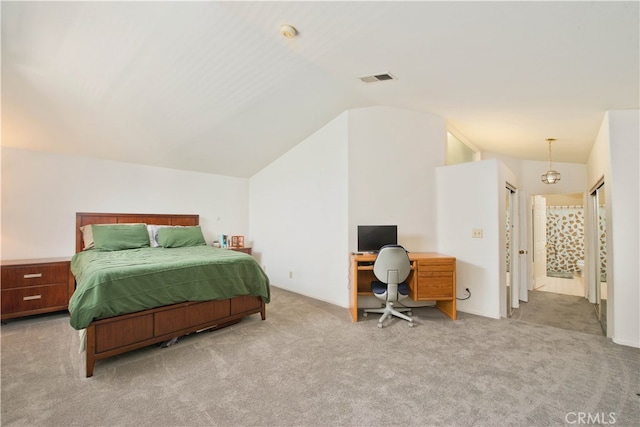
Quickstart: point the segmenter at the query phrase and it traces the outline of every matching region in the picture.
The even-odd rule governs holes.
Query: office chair
[[[365,318],[368,313],[383,313],[378,322],[378,328],[383,328],[383,322],[390,316],[395,316],[407,320],[410,327],[414,326],[410,308],[395,308],[393,303],[409,296],[409,287],[405,281],[409,275],[411,270],[411,264],[406,250],[401,245],[385,245],[380,250],[374,263],[373,270],[375,276],[378,280],[372,281],[371,286],[372,291],[376,297],[383,300],[386,304],[383,308],[375,309],[365,309],[363,315]]]

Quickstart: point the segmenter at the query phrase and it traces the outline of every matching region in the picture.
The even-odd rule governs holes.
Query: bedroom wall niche
[[[144,213],[199,214],[204,236],[209,245],[221,233],[245,235],[245,244],[249,246],[251,239],[249,233],[248,179],[154,167],[61,154],[40,152],[2,147],[2,259],[13,259],[60,257],[72,256],[76,244],[73,240],[76,212],[119,212]]]

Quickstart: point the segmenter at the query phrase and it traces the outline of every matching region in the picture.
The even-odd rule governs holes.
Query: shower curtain
[[[563,274],[570,276],[578,272],[577,262],[584,259],[584,210],[583,206],[547,206],[547,272],[551,275]]]

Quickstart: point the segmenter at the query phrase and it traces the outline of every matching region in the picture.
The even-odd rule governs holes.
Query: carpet
[[[520,302],[520,307],[513,312],[512,319],[557,328],[600,336],[604,336],[603,330],[597,317],[594,305],[590,303],[583,297],[540,291],[529,291],[529,302]]]
[[[614,414],[617,426],[635,426],[640,416],[640,350],[614,344],[605,337],[512,319],[490,319],[460,312],[458,321],[452,321],[434,308],[414,309],[415,327],[410,329],[404,321],[396,320],[379,330],[376,315],[353,324],[346,309],[274,287],[265,322],[256,314],[236,325],[218,331],[187,336],[168,348],[153,346],[97,362],[94,377],[85,379],[83,355],[78,354],[79,337],[63,313],[12,321],[1,327],[1,413],[3,426],[554,426],[569,425],[577,414]]]

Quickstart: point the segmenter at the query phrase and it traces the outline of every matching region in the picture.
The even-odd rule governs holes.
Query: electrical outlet
[[[483,238],[483,229],[479,228],[476,228],[472,229],[472,238]]]

